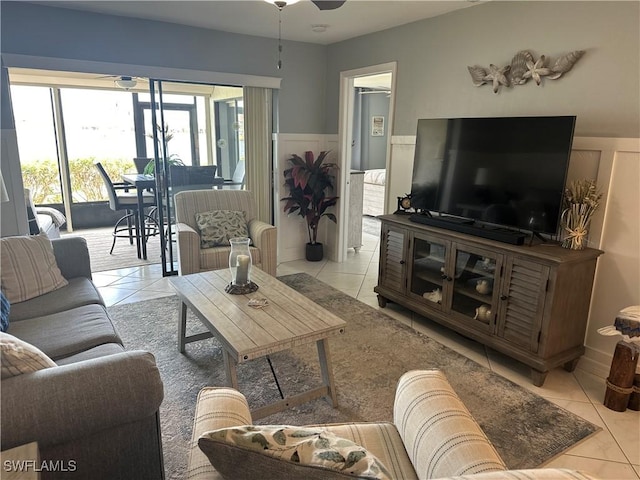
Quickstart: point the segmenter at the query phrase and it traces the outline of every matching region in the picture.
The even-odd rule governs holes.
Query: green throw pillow
[[[216,211],[202,212],[195,215],[197,225],[200,231],[201,244],[201,248],[210,248],[220,246],[229,246],[229,239],[237,237],[248,237],[248,231],[246,219],[242,211],[218,210]]]
[[[363,447],[347,439],[339,437],[327,430],[316,427],[303,427],[276,425],[246,425],[207,432],[200,436],[198,443],[199,447],[207,456],[212,465],[226,480],[273,479],[283,480],[288,479],[323,480],[344,479],[390,480],[390,475],[380,461]]]

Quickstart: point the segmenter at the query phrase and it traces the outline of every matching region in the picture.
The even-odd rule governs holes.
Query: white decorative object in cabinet
[[[362,245],[362,227],[363,205],[363,187],[364,171],[352,171],[350,174],[350,187],[349,210],[348,235],[348,248],[354,248],[356,254]]]

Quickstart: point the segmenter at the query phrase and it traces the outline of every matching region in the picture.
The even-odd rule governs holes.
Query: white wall
[[[3,57],[25,59],[29,57],[49,63],[47,69],[59,69],[59,64],[78,63],[80,71],[105,74],[147,76],[158,78],[157,71],[161,68],[171,73],[159,78],[196,81],[196,77],[182,78],[180,70],[204,73],[221,73],[281,78],[279,97],[281,131],[292,133],[323,133],[325,104],[324,87],[326,64],[326,46],[308,43],[283,41],[283,69],[276,69],[278,46],[276,39],[237,34],[164,22],[86,12],[63,8],[25,2],[0,2],[1,41]],[[92,71],[90,67],[102,64],[120,65],[119,71]],[[274,9],[269,5],[262,2],[254,8]],[[123,71],[127,64],[132,70]],[[88,69],[81,69],[84,62]],[[4,62],[7,67],[16,66]]]
[[[494,0],[444,15],[329,45],[328,55],[325,133],[338,132],[340,72],[395,61],[397,66],[393,135],[415,135],[417,119],[483,116],[548,115],[577,115],[576,136],[626,137],[637,138],[640,133],[640,1],[502,1]],[[508,65],[519,50],[529,50],[537,59],[540,54],[555,59],[574,50],[586,50],[585,54],[566,75],[556,80],[544,80],[540,87],[532,81],[512,88],[503,88],[495,95],[489,85],[474,87],[467,66],[478,64],[487,67],[491,63],[501,66]]]
[[[633,305],[640,305],[640,139],[592,138],[578,137],[574,139],[567,181],[584,178],[596,179],[599,187],[604,192],[602,206],[593,218],[588,247],[602,249],[605,253],[598,260],[585,343],[586,351],[578,366],[602,377],[607,377],[615,345],[620,337],[603,337],[596,332],[599,328],[613,324],[617,313],[623,308]],[[388,211],[392,212],[395,207],[396,197],[410,191],[415,141],[415,137],[407,136],[392,137],[391,170],[393,181],[389,184],[390,194]]]
[[[608,376],[613,351],[620,337],[605,337],[596,333],[599,328],[613,324],[617,313],[623,308],[640,303],[640,139],[577,138],[574,142],[574,155],[572,161],[579,155],[583,158],[597,158],[597,178],[605,197],[603,207],[594,219],[588,245],[603,250],[604,254],[598,260],[587,333],[585,341],[586,353],[579,366],[603,377]]]

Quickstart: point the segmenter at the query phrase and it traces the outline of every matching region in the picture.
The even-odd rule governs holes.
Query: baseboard
[[[605,379],[608,377],[613,354],[610,354],[585,346],[585,353],[581,358],[578,365],[579,368],[599,377]]]
[[[305,260],[305,254],[304,247],[301,248],[289,248],[283,251],[280,251],[278,255],[278,263],[283,263],[291,261],[300,260]]]

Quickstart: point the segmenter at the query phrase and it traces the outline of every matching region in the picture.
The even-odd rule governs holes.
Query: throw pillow
[[[16,303],[24,301],[58,289],[68,284],[57,265],[51,242],[45,234],[41,235],[8,237],[0,239],[0,264],[1,270],[0,274],[2,289],[10,303]]]
[[[261,478],[288,479],[304,478],[309,480],[314,479],[374,479],[387,480],[391,477],[379,460],[364,448],[347,439],[339,437],[327,430],[315,427],[301,427],[277,425],[247,425],[206,432],[199,437],[198,446],[208,457],[212,465],[224,478],[237,480]]]
[[[6,332],[9,324],[9,320],[10,304],[3,291],[0,291],[0,332]]]
[[[248,231],[246,219],[243,211],[218,210],[214,211],[196,213],[196,223],[200,231],[201,245],[202,248],[209,248],[219,246],[229,246],[229,239],[237,237],[248,237]]]
[[[36,347],[9,334],[0,332],[1,379],[16,376],[21,374],[34,372],[46,368],[58,366],[49,357]]]

